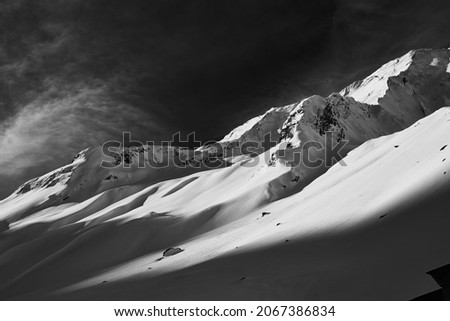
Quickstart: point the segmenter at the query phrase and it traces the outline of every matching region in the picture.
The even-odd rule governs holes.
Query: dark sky
[[[134,138],[142,140],[166,139],[179,130],[185,134],[194,130],[200,140],[219,139],[234,127],[273,106],[289,104],[312,94],[327,95],[342,88],[353,81],[365,77],[383,63],[416,48],[429,47],[435,48],[450,47],[450,1],[324,0],[305,1],[267,0],[188,1],[184,0],[5,0],[0,2],[0,178],[0,198],[9,193],[25,180],[70,162],[73,155],[83,148],[121,137],[122,131],[131,131]]]

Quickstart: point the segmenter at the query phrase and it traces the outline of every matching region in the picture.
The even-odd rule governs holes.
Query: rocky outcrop
[[[165,257],[172,256],[184,251],[184,250],[178,247],[174,248],[171,247],[171,248],[166,249],[163,253],[163,257]]]

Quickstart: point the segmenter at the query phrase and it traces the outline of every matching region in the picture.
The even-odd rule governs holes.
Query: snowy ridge
[[[242,143],[246,141],[255,141],[259,142],[263,140],[263,136],[268,133],[272,134],[273,138],[278,138],[279,132],[278,132],[281,125],[294,107],[295,103],[287,106],[271,108],[263,114],[254,118],[233,130],[220,141],[226,143],[233,141],[238,141]]]
[[[246,132],[249,130],[256,124],[264,117],[264,114],[255,117],[249,120],[243,124],[239,126],[234,129],[221,140],[219,141],[221,142],[225,142],[235,140],[239,138]]]
[[[369,76],[362,81],[358,81],[343,89],[340,93],[343,96],[353,97],[354,99],[363,103],[374,105],[378,104],[378,100],[383,97],[388,89],[388,79],[395,76],[408,69],[412,62],[415,51],[411,51],[401,57],[391,61],[385,64]]]
[[[447,263],[450,241],[447,191],[450,187],[450,107],[443,107],[449,98],[450,75],[447,71],[449,50],[415,50],[383,66],[368,78],[328,97],[312,96],[297,103],[272,109],[234,129],[218,143],[226,147],[223,155],[218,155],[209,146],[192,152],[165,146],[130,147],[112,157],[104,156],[99,147],[82,151],[72,163],[25,183],[0,204],[0,299],[69,299],[158,300],[195,299],[366,300],[407,300],[436,289],[425,273],[431,269]],[[343,150],[343,162],[328,167],[323,164],[313,168],[302,163],[294,163],[292,155],[303,153],[306,142],[325,143],[325,136],[332,133],[334,145],[348,140]],[[268,132],[278,141],[277,145],[252,157],[237,157],[220,168],[206,167],[211,156],[228,159],[239,144],[249,141],[261,141]],[[155,165],[168,161],[168,166],[138,166],[147,154]],[[312,158],[325,159],[324,151],[313,151]],[[105,160],[115,166],[99,166]]]

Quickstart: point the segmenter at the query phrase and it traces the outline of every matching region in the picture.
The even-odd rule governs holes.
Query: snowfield
[[[373,105],[378,104],[378,99],[384,96],[389,87],[388,86],[388,79],[392,77],[397,76],[402,72],[408,69],[412,62],[414,51],[411,51],[403,56],[395,60],[388,62],[361,82],[356,82],[344,89],[340,94],[352,97],[356,100],[365,103]]]
[[[313,96],[289,106],[274,108],[232,131],[220,143],[261,141],[266,133],[274,135],[279,143],[255,157],[243,156],[219,168],[168,166],[164,168],[139,168],[136,163],[144,150],[130,149],[130,168],[99,168],[103,156],[99,147],[82,151],[72,163],[24,184],[8,198],[0,202],[0,232],[0,299],[89,300],[409,300],[439,288],[426,272],[450,262],[450,222],[448,193],[450,189],[450,107],[444,107],[449,98],[450,75],[446,71],[450,50],[418,50],[388,63],[364,80],[328,97]],[[301,152],[308,141],[325,143],[325,132],[336,133],[333,143],[348,139],[342,160],[329,167],[310,168],[302,164],[294,166],[288,156]],[[152,152],[161,159],[174,159],[177,149],[152,148]],[[209,148],[203,148],[200,158],[207,159]]]

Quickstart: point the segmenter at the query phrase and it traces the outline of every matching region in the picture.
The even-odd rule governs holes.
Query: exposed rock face
[[[352,84],[342,90],[340,95],[351,97],[358,101],[372,105],[377,105],[397,116],[404,121],[405,126],[411,125],[416,120],[430,114],[439,108],[450,104],[450,75],[449,71],[450,49],[420,49],[411,51],[399,58],[391,61],[384,65],[364,80]]]
[[[16,192],[18,194],[24,194],[34,189],[41,188],[48,188],[54,186],[59,183],[63,184],[67,183],[73,171],[76,166],[68,165],[40,177],[34,178],[25,183],[18,188]]]
[[[326,131],[335,133],[338,141],[345,139],[349,140],[351,145],[357,145],[369,139],[392,133],[405,128],[421,118],[450,103],[450,49],[436,50],[421,49],[409,52],[403,56],[384,65],[364,80],[358,81],[345,88],[339,93],[334,93],[326,98],[318,96],[312,96],[303,100],[295,106],[283,124],[280,131],[280,141],[287,141],[289,146],[299,146],[301,142],[317,137],[311,128],[322,137]]]

